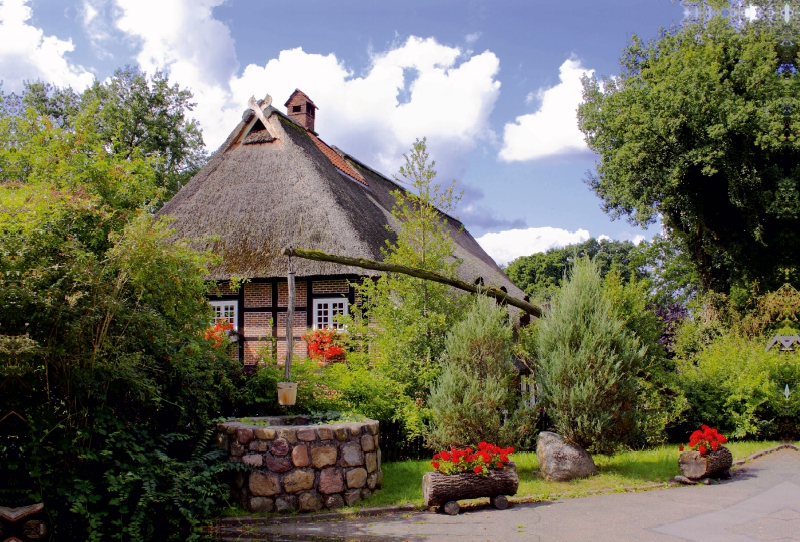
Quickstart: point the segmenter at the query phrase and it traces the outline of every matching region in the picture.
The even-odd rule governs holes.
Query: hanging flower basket
[[[449,451],[443,451],[435,455],[431,464],[437,471],[426,473],[422,478],[424,506],[440,506],[446,514],[455,515],[461,510],[457,500],[489,497],[493,506],[499,509],[508,508],[508,501],[506,497],[516,494],[519,483],[516,466],[507,456],[513,452],[513,448],[502,449],[491,444],[481,443],[477,452],[470,448],[460,449],[453,448]]]
[[[682,475],[691,480],[696,480],[716,476],[726,476],[729,472],[733,461],[731,451],[722,445],[728,440],[716,430],[704,424],[700,430],[695,431],[690,438],[688,449],[680,445],[681,455],[678,462]]]
[[[296,404],[297,392],[297,382],[277,382],[278,401],[279,405],[286,406],[293,406]]]

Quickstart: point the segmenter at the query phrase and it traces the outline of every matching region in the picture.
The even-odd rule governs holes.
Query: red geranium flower
[[[443,450],[435,454],[431,463],[432,467],[438,471],[446,475],[461,473],[473,472],[486,477],[491,470],[504,468],[505,464],[509,462],[508,454],[514,451],[512,447],[504,449],[490,443],[482,442],[478,446],[476,452],[472,447],[458,448],[452,445],[449,450]]]

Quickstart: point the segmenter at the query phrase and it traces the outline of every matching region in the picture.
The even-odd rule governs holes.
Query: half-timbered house
[[[211,159],[161,210],[160,215],[175,217],[171,225],[180,237],[194,240],[202,248],[208,248],[222,257],[222,263],[212,269],[210,278],[220,283],[218,293],[210,298],[218,319],[230,320],[239,336],[237,355],[246,364],[256,363],[259,350],[276,340],[279,359],[286,351],[287,259],[282,250],[289,246],[381,261],[386,241],[394,242],[399,225],[391,213],[395,199],[391,192],[404,189],[387,177],[347,153],[325,143],[315,129],[317,107],[307,95],[297,89],[285,104],[285,113],[267,103],[251,101],[241,120]],[[307,351],[301,337],[308,329],[335,326],[334,316],[348,311],[355,298],[350,282],[372,273],[360,268],[307,260],[293,260],[296,276],[296,306],[292,326],[295,352],[302,355]],[[454,244],[454,256],[462,261],[458,275],[469,283],[480,277],[484,284],[505,288],[511,296],[524,296],[455,217],[445,216]],[[228,286],[232,276],[249,279],[235,292]]]

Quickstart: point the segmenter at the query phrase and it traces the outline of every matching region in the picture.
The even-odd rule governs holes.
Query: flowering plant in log
[[[328,329],[319,329],[307,332],[303,337],[308,346],[308,351],[311,358],[319,362],[328,362],[337,356],[341,356],[344,352],[340,342],[340,334],[334,329],[326,328]]]
[[[710,451],[716,451],[723,444],[727,442],[727,438],[715,429],[703,424],[700,429],[693,432],[690,437],[688,445],[690,449],[697,450],[701,455],[705,455]],[[685,448],[682,444],[678,449],[682,452]]]
[[[484,442],[480,442],[476,451],[469,447],[461,449],[452,446],[449,450],[443,450],[435,454],[430,465],[439,472],[449,475],[471,472],[487,477],[489,470],[502,470],[509,461],[508,455],[514,452],[514,447],[503,448]]]
[[[218,321],[215,325],[211,326],[205,330],[204,335],[205,339],[213,341],[214,348],[222,348],[225,343],[225,339],[229,337],[233,332],[233,325],[228,321],[223,319]]]

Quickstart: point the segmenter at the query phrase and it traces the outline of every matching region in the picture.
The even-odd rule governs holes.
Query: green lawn
[[[538,462],[535,453],[516,453],[511,456],[517,465],[520,479],[519,491],[513,500],[542,500],[586,495],[599,490],[616,490],[623,491],[627,488],[644,488],[655,483],[665,483],[679,473],[677,462],[679,455],[678,446],[670,445],[643,451],[629,451],[612,456],[594,455],[594,460],[600,471],[599,476],[567,482],[547,482],[535,475],[533,471],[538,470]],[[359,503],[360,507],[408,504],[422,505],[421,478],[425,472],[432,470],[428,461],[405,461],[394,463],[387,463],[382,466],[384,488],[368,499]],[[757,442],[747,441],[727,443],[727,447],[731,450],[735,460],[746,457],[758,451],[775,446],[778,442]]]

